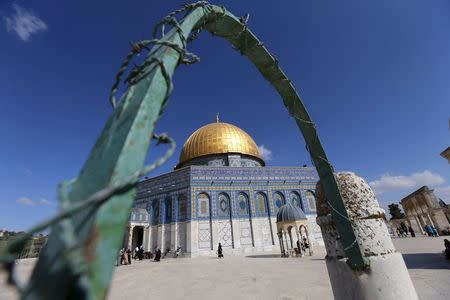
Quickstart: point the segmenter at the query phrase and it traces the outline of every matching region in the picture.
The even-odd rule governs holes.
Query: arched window
[[[302,208],[302,205],[300,196],[297,192],[293,191],[290,194],[290,196],[291,204],[299,208]]]
[[[259,192],[258,192],[256,196],[256,200],[258,208],[258,212],[261,214],[266,214],[267,212],[266,197],[263,193]]]
[[[172,221],[172,203],[171,198],[166,198],[165,203],[166,214],[165,215],[166,223],[171,223]]]
[[[279,209],[285,202],[284,195],[280,192],[275,192],[273,197],[274,205]]]
[[[306,191],[306,198],[309,204],[310,209],[314,211],[316,210],[315,196],[314,195],[311,191]]]
[[[179,221],[183,221],[186,219],[187,211],[187,199],[185,194],[180,194],[178,197],[178,219]]]
[[[210,213],[209,202],[209,196],[205,193],[201,193],[197,195],[198,212],[198,216],[201,217],[209,217]]]
[[[153,216],[152,225],[158,225],[160,221],[159,219],[160,215],[159,206],[159,200],[154,200],[153,203]]]
[[[221,216],[229,216],[230,214],[230,203],[228,195],[225,193],[220,193],[218,199],[218,215]]]
[[[248,203],[248,199],[247,195],[243,193],[239,193],[238,198],[238,208],[239,214],[243,215],[247,215],[249,212]]]

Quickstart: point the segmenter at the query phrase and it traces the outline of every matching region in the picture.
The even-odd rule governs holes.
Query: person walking
[[[439,235],[435,227],[431,225],[430,225],[433,238],[434,237],[438,237]]]
[[[131,250],[129,247],[126,251],[128,259],[128,263],[131,265],[132,260],[131,256],[132,258],[131,254]]]
[[[161,258],[161,251],[160,249],[156,249],[158,250],[156,251],[154,261],[155,261],[159,262]]]
[[[447,259],[450,259],[450,241],[448,239],[444,239],[444,248],[445,246],[444,252]]]
[[[126,251],[124,247],[123,252],[124,264],[127,265],[129,264],[129,259],[127,251]]]
[[[415,233],[412,227],[410,226],[409,225],[408,229],[411,235],[411,237],[415,237]]]
[[[144,251],[142,244],[138,250],[138,256],[139,260],[143,260],[143,257]]]
[[[218,253],[218,258],[222,258],[224,257],[223,255],[223,251],[221,243],[219,243],[218,246],[217,255]]]
[[[125,250],[123,247],[120,251],[120,264],[123,265],[124,263],[125,258],[124,256]]]
[[[432,236],[432,232],[431,227],[430,225],[426,225],[425,228],[425,230],[428,236]]]

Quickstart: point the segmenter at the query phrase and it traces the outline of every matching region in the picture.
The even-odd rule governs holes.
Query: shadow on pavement
[[[450,269],[450,260],[445,258],[444,254],[440,253],[411,253],[409,254],[402,254],[406,265],[408,269]]]
[[[263,255],[251,255],[245,257],[252,258],[282,258],[280,254],[265,254]]]

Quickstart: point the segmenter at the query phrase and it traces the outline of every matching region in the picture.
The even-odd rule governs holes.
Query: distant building
[[[142,245],[145,250],[153,251],[158,248],[162,251],[175,251],[179,246],[184,256],[214,255],[220,242],[224,251],[238,255],[250,252],[279,250],[280,239],[277,233],[276,216],[281,207],[289,202],[304,213],[308,234],[312,243],[323,243],[320,230],[316,223],[315,188],[318,176],[314,168],[308,167],[266,167],[255,141],[243,130],[231,124],[221,122],[217,122],[206,125],[195,131],[187,140],[182,149],[179,162],[174,171],[140,182],[137,189],[137,194],[124,243],[124,247],[134,248]],[[294,246],[298,238],[294,233],[292,237]],[[279,147],[290,147],[284,144]]]
[[[406,216],[406,220],[416,233],[425,233],[424,228],[427,225],[431,225],[437,229],[440,234],[450,226],[450,214],[448,206],[443,201],[438,199],[432,190],[425,186],[424,186],[402,199],[400,202],[403,207]]]
[[[449,147],[442,152],[441,153],[440,155],[444,158],[447,159],[447,160],[450,164],[450,147]]]

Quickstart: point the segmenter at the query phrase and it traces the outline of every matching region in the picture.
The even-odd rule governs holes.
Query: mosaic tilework
[[[232,228],[230,220],[221,220],[217,222],[218,226],[218,230],[219,242],[221,243],[222,247],[232,247],[233,243]]]
[[[246,218],[250,216],[275,216],[278,210],[277,200],[288,201],[292,192],[296,192],[299,196],[300,205],[306,213],[315,212],[314,202],[311,198],[315,190],[315,184],[318,178],[314,168],[290,167],[256,167],[252,168],[240,167],[190,166],[143,181],[139,183],[134,207],[145,208],[150,213],[150,224],[163,224],[198,219],[209,219],[209,213],[201,214],[197,197],[199,193],[204,192],[210,199],[210,211],[213,219],[226,218],[230,214],[224,214],[219,205],[219,193],[225,193],[230,199],[229,206],[232,218]],[[239,193],[245,194],[248,198],[248,205],[249,213],[244,213],[239,203]],[[262,193],[266,198],[266,212],[259,209],[256,193]],[[275,193],[280,196],[275,197]],[[204,209],[206,204],[202,204]]]
[[[210,221],[199,221],[198,226],[198,245],[200,249],[210,249],[211,247],[211,226]]]

